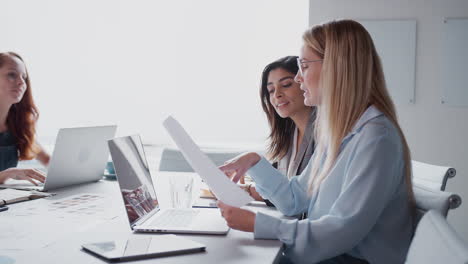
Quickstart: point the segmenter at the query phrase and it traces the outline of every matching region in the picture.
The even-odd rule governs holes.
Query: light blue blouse
[[[307,191],[308,181],[311,169],[310,163],[301,175],[289,180],[273,168],[264,157],[248,171],[256,183],[256,189],[263,197],[272,201],[283,214],[291,216],[308,211],[308,219],[300,220],[283,220],[257,212],[254,231],[255,239],[279,239],[286,245],[285,254],[295,263],[314,263],[346,253],[354,257],[364,259],[371,263],[403,263],[413,234],[412,213],[404,176],[404,164],[402,142],[397,130],[391,122],[376,107],[372,106],[366,110],[352,130],[342,141],[339,155],[334,166],[318,190],[310,196]]]

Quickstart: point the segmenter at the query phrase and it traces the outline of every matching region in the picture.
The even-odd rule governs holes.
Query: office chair
[[[449,167],[438,166],[412,160],[412,170],[413,190],[415,195],[417,211],[416,216],[416,224],[424,213],[432,208],[437,211],[442,215],[446,217],[449,209],[456,209],[461,205],[462,201],[459,195],[445,191],[447,180],[454,177],[456,174],[456,169]]]
[[[436,211],[443,216],[447,217],[448,212],[450,209],[454,209],[460,206],[461,202],[460,196],[454,193],[431,189],[424,186],[421,186],[417,183],[413,183],[413,189],[416,205],[415,226],[423,216],[426,211],[432,210]]]
[[[416,232],[409,249],[405,263],[410,264],[423,263],[427,264],[438,263],[468,264],[468,246],[465,241],[463,241],[440,213],[430,210],[423,217],[417,227]]]
[[[421,186],[425,186],[432,189],[438,190],[445,191],[447,180],[456,176],[456,172],[455,168],[434,165],[412,160],[413,182]]]
[[[192,172],[194,171],[190,165],[185,159],[183,155],[179,150],[170,148],[165,148],[162,153],[159,167],[159,171],[169,171],[188,172]],[[237,156],[244,152],[236,151],[223,150],[218,150],[204,151],[210,159],[214,162],[216,166],[220,166],[224,164],[224,162]]]

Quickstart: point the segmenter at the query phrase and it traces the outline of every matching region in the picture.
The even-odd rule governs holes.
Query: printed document
[[[210,188],[219,200],[231,206],[240,207],[245,205],[254,199],[233,182],[220,170],[216,166],[208,156],[204,153],[199,148],[180,124],[177,120],[176,120],[170,116],[162,123],[188,162]]]

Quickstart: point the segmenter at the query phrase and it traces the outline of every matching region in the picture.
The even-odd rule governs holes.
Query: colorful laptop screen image
[[[149,169],[144,152],[140,137],[137,135],[127,137],[117,138],[109,141],[109,146],[121,191],[128,217],[131,226],[140,219],[147,215],[158,206],[158,201],[154,189]]]

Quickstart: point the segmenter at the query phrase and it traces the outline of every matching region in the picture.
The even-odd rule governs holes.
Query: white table
[[[10,210],[0,213],[0,261],[5,260],[1,256],[13,259],[18,263],[107,263],[81,250],[81,244],[102,241],[106,241],[133,236],[145,236],[158,234],[135,234],[131,232],[124,210],[117,182],[115,181],[102,180],[98,182],[56,190],[57,195],[52,197],[10,205]],[[271,263],[277,254],[281,244],[278,240],[253,240],[253,234],[234,230],[230,230],[227,235],[179,235],[206,245],[206,252],[152,259],[142,260],[142,263],[156,262],[160,263]],[[46,214],[27,216],[14,216],[16,212],[32,207],[38,210],[46,207],[56,200],[82,193],[96,193],[110,198],[109,206],[105,210],[106,215],[116,217],[112,219],[95,221],[91,216],[80,222],[69,218],[62,219],[52,218]],[[261,210],[265,212],[280,216],[277,211],[262,205],[248,206],[253,210]],[[15,249],[4,249],[16,243],[14,241],[26,241]],[[22,240],[18,240],[18,233],[23,236]]]

